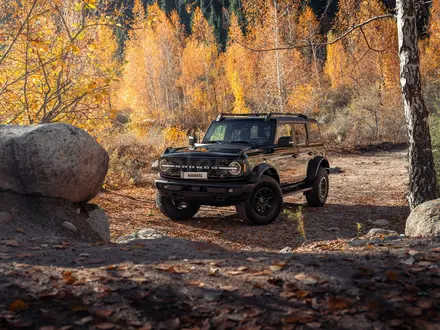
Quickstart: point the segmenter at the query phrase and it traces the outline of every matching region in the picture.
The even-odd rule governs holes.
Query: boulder
[[[429,201],[416,207],[411,213],[406,222],[405,234],[410,237],[431,236],[436,236],[440,235],[440,199]]]
[[[76,202],[86,202],[93,198],[100,190],[108,170],[109,157],[106,151],[98,144],[96,140],[83,130],[67,124],[43,124],[30,126],[8,125],[0,125],[0,190],[15,192],[21,194],[60,198]]]
[[[110,243],[110,229],[108,216],[106,214],[99,206],[91,204],[92,205],[87,205],[91,210],[87,212],[87,216],[86,221],[91,228],[96,232],[105,243]]]

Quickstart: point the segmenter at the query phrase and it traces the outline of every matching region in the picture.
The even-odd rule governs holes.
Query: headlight
[[[161,172],[167,172],[169,169],[169,167],[165,166],[169,164],[168,163],[166,159],[161,159],[159,163],[159,168]]]
[[[241,174],[242,167],[240,163],[235,161],[233,163],[232,161],[229,165],[230,168],[229,171],[231,175],[237,176]]]

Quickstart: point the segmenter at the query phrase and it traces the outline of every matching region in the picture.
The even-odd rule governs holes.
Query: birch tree
[[[423,97],[421,85],[420,62],[417,33],[415,0],[397,0],[397,20],[399,44],[399,50],[402,94],[409,141],[409,186],[408,201],[411,209],[422,203],[436,198],[436,179],[431,140],[428,119],[429,114]]]

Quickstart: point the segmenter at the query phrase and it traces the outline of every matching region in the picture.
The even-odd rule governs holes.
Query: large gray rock
[[[440,235],[440,199],[436,199],[438,200],[429,201],[422,204],[416,207],[411,213],[406,222],[406,227],[405,234],[412,237],[427,236],[436,236]]]
[[[0,191],[12,191],[20,194],[35,195],[67,199],[73,202],[86,202],[96,196],[102,185],[108,170],[109,157],[106,151],[98,144],[96,140],[83,130],[67,124],[44,124],[40,125],[23,126],[13,125],[0,125]]]

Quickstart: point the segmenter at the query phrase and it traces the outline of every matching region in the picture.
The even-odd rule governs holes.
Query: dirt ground
[[[157,229],[171,236],[212,243],[232,249],[255,251],[277,251],[287,246],[294,248],[304,243],[304,234],[307,242],[345,238],[352,238],[366,233],[370,229],[377,226],[371,223],[376,220],[386,219],[390,224],[381,227],[403,233],[406,219],[409,213],[405,197],[406,186],[408,182],[406,166],[406,149],[386,152],[342,153],[331,152],[328,156],[333,169],[330,179],[330,190],[328,202],[323,208],[313,208],[305,205],[305,198],[302,194],[285,198],[284,213],[273,224],[260,227],[250,226],[238,219],[233,207],[223,208],[203,207],[193,220],[182,222],[174,222],[162,216],[155,207],[155,191],[150,187],[110,192],[99,196],[94,202],[100,205],[108,212],[111,223],[111,230],[114,237],[122,236],[145,227]],[[298,232],[298,218],[295,213],[301,205],[305,232]]]
[[[233,209],[204,208],[194,220],[178,223],[167,220],[155,210],[153,188],[147,188],[105,193],[95,200],[109,212],[114,239],[127,234],[148,227],[141,238],[118,244],[80,243],[62,237],[18,239],[14,236],[0,242],[0,330],[13,329],[63,330],[78,329],[107,330],[116,329],[151,330],[191,329],[195,330],[224,329],[258,330],[263,329],[415,329],[440,330],[440,237],[425,239],[411,239],[396,235],[350,240],[374,226],[371,221],[382,220],[382,226],[402,233],[408,211],[404,197],[406,178],[404,151],[364,154],[331,154],[333,173],[329,203],[324,208],[307,208],[302,197],[286,198],[285,209],[289,210],[271,225],[260,227],[249,226],[237,219]],[[303,206],[306,244],[294,216],[299,206]],[[287,245],[295,249],[289,253],[277,253]],[[18,231],[15,236],[25,235]]]

